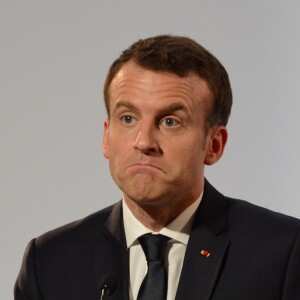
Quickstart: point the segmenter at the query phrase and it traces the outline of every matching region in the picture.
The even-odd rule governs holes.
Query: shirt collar
[[[196,211],[202,199],[203,191],[198,199],[194,202],[188,207],[170,223],[166,227],[162,228],[159,232],[155,232],[155,234],[161,234],[166,236],[182,244],[187,245],[195,214]],[[149,233],[153,233],[153,231],[142,224],[132,213],[123,198],[122,202],[123,208],[123,213],[124,227],[127,245],[127,249],[134,245],[139,237],[145,234]]]

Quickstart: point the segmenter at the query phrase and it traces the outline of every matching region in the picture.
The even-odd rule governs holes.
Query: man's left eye
[[[172,118],[167,118],[163,120],[162,123],[164,125],[169,126],[167,127],[172,127],[178,125],[179,123],[179,122]]]

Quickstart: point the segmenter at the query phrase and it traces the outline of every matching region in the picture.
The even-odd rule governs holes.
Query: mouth
[[[163,172],[163,170],[157,166],[152,164],[146,163],[136,163],[131,165],[130,166],[126,168],[129,169],[140,171],[159,171]]]

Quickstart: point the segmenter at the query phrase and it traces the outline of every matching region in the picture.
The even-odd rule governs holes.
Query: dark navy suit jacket
[[[196,215],[188,244],[176,297],[176,300],[280,300],[300,300],[300,221],[256,206],[243,201],[225,197],[217,191],[206,181],[203,198]],[[103,276],[112,273],[117,279],[116,291],[107,299],[114,300],[128,300],[128,290],[129,266],[122,217],[122,207],[120,202],[114,205],[87,217],[49,232],[31,241],[26,250],[20,272],[15,285],[15,300],[100,300],[100,283]],[[203,249],[210,253],[210,257],[200,254]]]

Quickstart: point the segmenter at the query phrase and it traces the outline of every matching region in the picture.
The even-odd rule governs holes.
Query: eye
[[[134,122],[134,118],[131,116],[129,115],[125,115],[121,117],[121,121],[126,124],[132,124]]]
[[[172,127],[176,126],[180,124],[179,121],[178,121],[173,118],[166,118],[162,120],[161,124],[164,125],[168,127]]]

